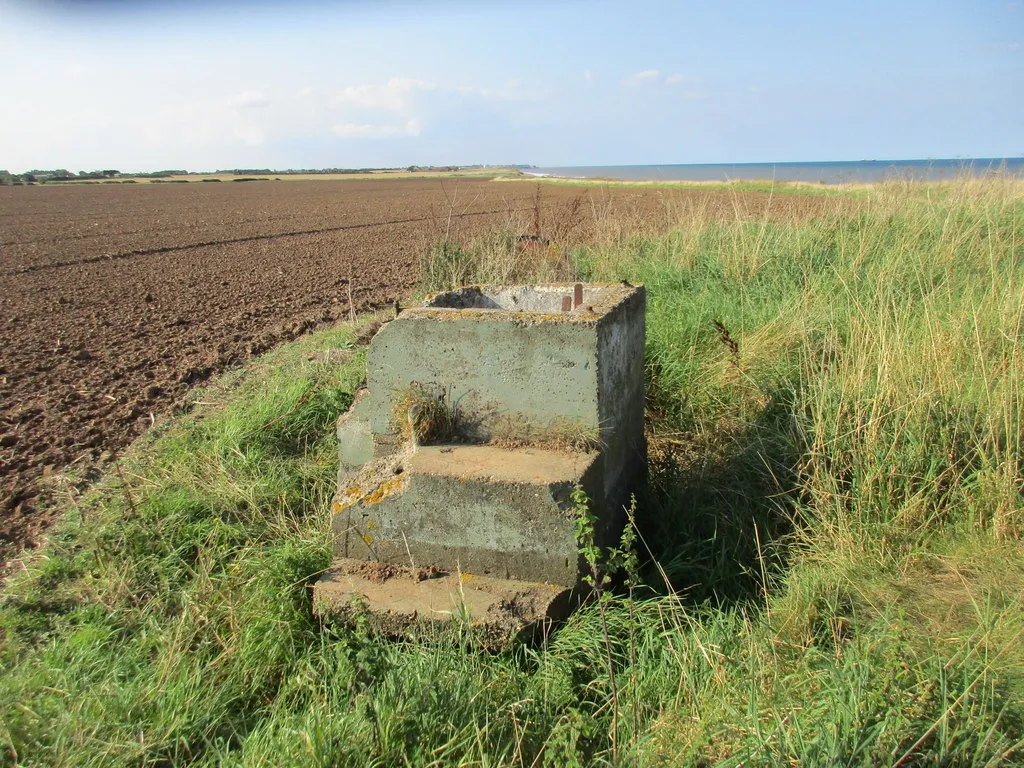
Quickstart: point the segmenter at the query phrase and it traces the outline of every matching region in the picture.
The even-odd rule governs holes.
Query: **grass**
[[[459,419],[458,406],[451,401],[450,393],[443,389],[436,391],[422,384],[415,383],[406,390],[397,395],[392,420],[398,431],[407,440],[411,439],[414,445],[442,444],[450,441],[456,433]]]
[[[582,179],[551,177],[538,177],[522,174],[497,177],[495,181],[508,182],[526,182],[553,185],[567,185],[577,187],[640,187],[654,189],[721,189],[739,192],[766,192],[776,194],[785,194],[827,196],[858,196],[870,191],[875,185],[864,183],[845,183],[841,185],[831,185],[824,183],[762,179],[717,181],[651,180],[625,180],[605,178],[592,178]]]
[[[649,292],[647,355],[651,487],[636,506],[641,563],[632,588],[579,611],[546,644],[489,654],[458,626],[432,643],[376,640],[360,626],[321,625],[312,618],[306,586],[329,561],[327,502],[334,483],[333,419],[348,405],[363,363],[347,328],[305,337],[194,397],[201,404],[158,429],[121,462],[122,469],[76,500],[48,547],[9,588],[0,611],[0,764],[17,765],[915,765],[1010,765],[1024,762],[1024,467],[1021,460],[1024,357],[1024,197],[1019,181],[997,179],[938,185],[883,185],[855,208],[791,221],[691,216],[666,235],[637,234],[610,224],[590,246],[573,250],[574,268],[590,279],[644,282]],[[493,270],[491,237],[443,254],[460,281]]]

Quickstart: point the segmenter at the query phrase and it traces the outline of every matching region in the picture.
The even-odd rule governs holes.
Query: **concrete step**
[[[472,628],[479,632],[478,640],[489,646],[498,647],[545,632],[557,621],[568,615],[571,601],[579,599],[578,594],[566,587],[484,577],[465,573],[406,567],[393,564],[341,558],[335,561],[331,569],[314,586],[314,609],[318,615],[348,618],[367,607],[369,628],[386,635],[399,636],[413,632],[428,637],[437,637],[453,628]]]
[[[433,567],[452,572],[573,587],[577,584],[580,570],[576,532],[577,512],[569,495],[580,484],[592,499],[602,499],[601,465],[598,452],[566,452],[532,448],[504,448],[492,445],[420,446],[416,451],[395,457],[387,467],[375,462],[342,489],[333,502],[336,557],[386,563],[414,568]]]

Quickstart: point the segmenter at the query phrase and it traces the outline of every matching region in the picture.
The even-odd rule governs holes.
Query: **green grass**
[[[534,184],[561,185],[579,187],[638,187],[650,189],[675,190],[682,189],[707,190],[728,190],[736,192],[760,192],[791,195],[837,196],[847,197],[865,195],[872,185],[864,184],[850,184],[834,185],[822,183],[787,181],[778,181],[770,179],[719,181],[655,181],[651,180],[631,181],[602,178],[579,179],[550,177],[537,177],[521,174],[516,176],[498,177],[494,180],[502,182],[526,182]]]
[[[333,423],[361,378],[362,359],[345,328],[306,337],[194,396],[199,404],[137,445],[115,473],[78,499],[44,554],[10,585],[0,611],[0,764],[47,765],[935,765],[1007,765],[1024,763],[1024,469],[1021,458],[1024,378],[1024,199],[1019,182],[996,180],[923,187],[894,185],[874,190],[856,210],[788,222],[690,218],[663,237],[617,235],[575,254],[577,268],[589,279],[645,282],[648,290],[648,403],[652,484],[637,506],[641,561],[638,586],[579,611],[546,644],[498,653],[482,651],[459,626],[432,642],[376,639],[360,626],[321,625],[312,617],[307,586],[329,562],[328,503],[335,475]],[[494,236],[449,252],[431,280],[471,279],[509,258]]]

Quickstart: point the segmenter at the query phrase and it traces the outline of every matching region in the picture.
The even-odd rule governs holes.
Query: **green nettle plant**
[[[590,571],[581,578],[582,582],[590,587],[599,611],[611,698],[612,717],[611,728],[611,755],[614,762],[619,755],[621,705],[616,662],[618,640],[609,626],[609,610],[620,610],[624,604],[631,618],[635,618],[633,611],[633,589],[637,581],[639,570],[639,559],[636,551],[637,537],[635,525],[636,499],[632,496],[630,506],[625,510],[627,517],[618,547],[610,547],[604,551],[596,542],[596,526],[600,523],[592,508],[591,501],[583,487],[577,484],[570,495],[576,517],[576,536],[580,554]],[[629,588],[629,597],[623,600],[608,590],[619,575]],[[628,642],[629,658],[632,664],[635,660],[636,641],[631,621]]]
[[[600,568],[602,557],[601,549],[596,545],[596,526],[598,521],[596,515],[592,512],[590,500],[585,490],[581,485],[577,484],[571,492],[570,497],[573,504],[576,520],[576,537],[581,555],[589,568],[590,572],[583,577],[583,581],[596,589],[600,588],[608,577],[601,575]]]
[[[638,537],[636,526],[636,496],[631,496],[630,506],[625,508],[626,520],[618,546],[604,550],[596,544],[596,530],[599,520],[591,508],[591,502],[584,488],[577,483],[570,494],[576,523],[576,538],[580,554],[590,571],[581,579],[599,594],[610,586],[617,577],[621,576],[625,584],[631,588],[638,584],[640,563],[637,551]]]

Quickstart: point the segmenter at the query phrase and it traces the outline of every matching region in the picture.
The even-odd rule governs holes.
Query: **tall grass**
[[[571,270],[589,279],[642,281],[648,288],[648,425],[652,480],[637,509],[643,559],[640,586],[578,612],[545,643],[494,654],[478,649],[469,630],[457,626],[432,642],[376,639],[359,626],[317,624],[305,586],[330,562],[326,508],[334,473],[332,420],[348,403],[362,363],[350,350],[346,330],[309,337],[203,398],[204,403],[138,447],[121,471],[79,500],[44,556],[9,587],[1,612],[0,764],[435,765],[995,765],[1020,763],[1024,746],[1024,468],[1021,461],[1024,317],[1024,196],[1019,181],[995,180],[938,185],[886,185],[818,215],[744,215],[739,195],[734,216],[693,207],[677,211],[677,227],[662,236],[598,216],[589,245],[573,245]],[[424,280],[470,282],[508,268],[517,280],[543,276],[545,254],[506,247],[509,235],[497,235],[443,254],[451,270]]]

